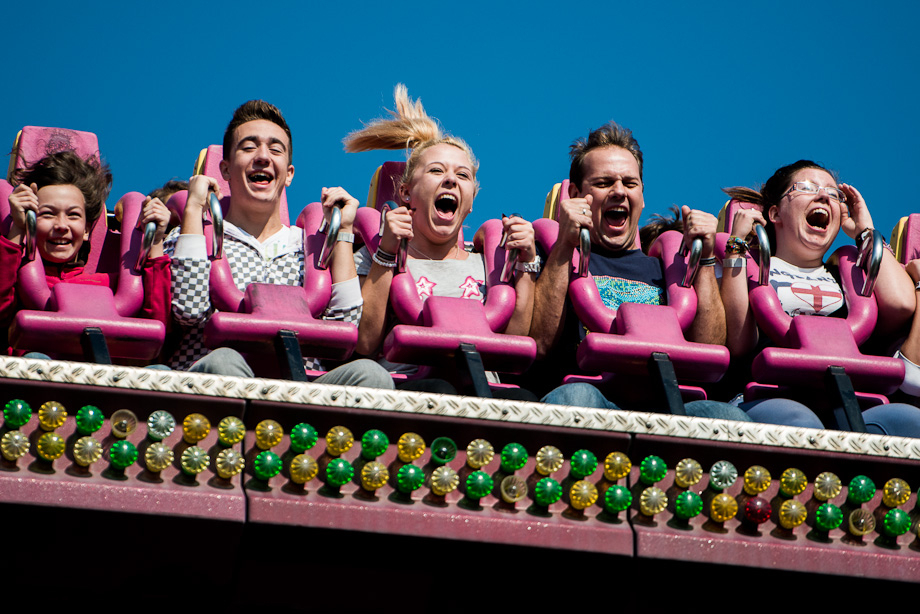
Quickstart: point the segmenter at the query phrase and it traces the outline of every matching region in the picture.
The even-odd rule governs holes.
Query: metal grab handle
[[[37,216],[35,211],[31,210],[26,210],[25,225],[23,240],[23,244],[25,247],[25,255],[27,260],[34,260],[35,256],[37,225]]]
[[[396,256],[396,269],[398,273],[405,273],[407,264],[408,250],[408,239],[402,239],[399,244]],[[381,224],[379,234],[382,238],[386,212],[388,210],[393,210],[401,206],[393,201],[386,201],[385,204],[386,209],[383,212],[381,216]]]
[[[519,261],[520,255],[520,249],[512,249],[507,255],[501,272],[500,281],[504,283],[511,281],[516,266]],[[502,237],[499,243],[498,247],[504,249],[509,237],[507,232],[503,232]],[[521,217],[516,213],[512,213],[511,216],[502,216],[503,218],[508,217]]]
[[[209,198],[210,212],[213,229],[212,258],[217,259],[222,258],[224,234],[223,220],[223,216],[220,202],[215,193],[211,192]]]
[[[341,225],[341,220],[342,214],[339,204],[335,203],[331,209],[331,218],[327,227],[324,223],[326,234],[326,238],[319,256],[318,265],[323,270],[327,269],[332,256],[333,251]]]
[[[867,297],[871,295],[875,286],[884,254],[884,241],[880,232],[873,228],[859,247],[859,253],[856,264],[863,269],[865,276],[864,284],[860,292],[860,296]]]
[[[701,238],[694,238],[689,248],[688,248],[683,240],[680,249],[680,255],[685,258],[689,251],[689,259],[687,269],[680,286],[687,288],[692,286],[699,271],[701,256],[703,247]]]
[[[591,246],[590,231],[586,228],[581,228],[579,232],[579,246],[578,248],[579,256],[577,272],[579,277],[586,277],[588,274],[588,266],[590,258]]]
[[[763,225],[759,224],[755,224],[753,228],[758,245],[760,256],[759,285],[764,286],[769,283],[771,252],[771,247],[768,235]]]
[[[154,241],[157,227],[155,222],[150,221],[146,224],[143,235],[141,248],[138,254],[137,260],[134,267],[136,272],[140,273],[148,257]]]

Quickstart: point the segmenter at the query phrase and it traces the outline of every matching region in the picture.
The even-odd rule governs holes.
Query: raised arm
[[[876,331],[883,334],[897,331],[912,317],[916,307],[916,300],[914,286],[909,276],[894,257],[888,250],[884,250],[883,258],[875,288],[875,294],[879,311]],[[854,239],[866,229],[874,228],[873,222],[864,198],[856,188],[842,182],[838,187],[846,194],[847,202],[841,205],[842,229],[849,237]]]
[[[198,324],[210,314],[211,308],[209,280],[210,262],[207,256],[203,231],[202,215],[212,190],[220,198],[220,187],[213,178],[203,175],[196,175],[190,179],[188,195],[179,234],[174,229],[165,242],[164,249],[171,259],[171,295],[172,313],[177,322],[186,326]]]
[[[691,341],[716,345],[724,345],[726,337],[726,316],[713,266],[702,266],[694,283],[698,301],[697,312],[688,334]],[[712,214],[699,210],[692,210],[685,205],[682,209],[685,240],[688,244],[697,238],[701,239],[703,244],[702,259],[713,259],[717,219]]]
[[[515,275],[515,282],[516,300],[514,313],[504,332],[515,335],[528,335],[531,328],[534,303],[534,288],[537,274],[533,272],[517,271]],[[520,249],[519,263],[531,263],[535,261],[537,255],[532,224],[518,216],[503,218],[504,231],[508,234],[507,249]]]
[[[561,336],[565,319],[566,300],[572,267],[571,263],[574,251],[579,242],[579,235],[581,228],[594,228],[590,215],[592,196],[588,194],[586,198],[567,199],[560,202],[559,219],[559,235],[535,284],[533,315],[530,334],[537,343],[537,359],[544,358],[557,344]]]
[[[399,207],[386,213],[384,231],[379,244],[378,252],[384,252],[387,258],[374,258],[371,263],[369,272],[361,281],[361,291],[364,302],[363,312],[359,326],[359,336],[356,351],[364,356],[373,356],[378,353],[386,333],[386,321],[389,292],[394,272],[396,255],[400,240],[412,238],[412,211],[405,207]],[[384,266],[379,263],[384,262],[394,266]],[[392,256],[392,264],[389,257]]]
[[[730,267],[726,266],[726,261],[732,258],[744,258],[744,254],[727,254],[723,264],[723,272],[721,282],[721,299],[725,314],[726,345],[733,356],[744,356],[756,346],[758,339],[758,330],[750,306],[748,292],[748,283],[745,264],[737,262],[743,266]],[[750,209],[739,209],[734,216],[732,226],[732,239],[744,241],[748,239],[755,223],[766,224],[761,212]]]

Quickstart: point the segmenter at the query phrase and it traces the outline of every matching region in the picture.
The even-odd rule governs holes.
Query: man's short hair
[[[234,144],[234,131],[243,124],[251,121],[266,120],[276,124],[283,129],[289,139],[288,154],[288,162],[292,162],[293,148],[293,143],[291,131],[280,110],[272,104],[262,100],[251,100],[244,103],[235,110],[232,118],[226,129],[223,140],[223,160],[229,160],[230,151]]]
[[[591,150],[606,147],[619,147],[631,153],[637,161],[640,180],[642,179],[643,169],[643,154],[637,141],[633,136],[631,130],[623,127],[612,121],[590,132],[588,138],[580,138],[573,142],[570,148],[571,165],[569,179],[571,183],[581,190],[581,184],[584,177],[583,165],[585,157]]]

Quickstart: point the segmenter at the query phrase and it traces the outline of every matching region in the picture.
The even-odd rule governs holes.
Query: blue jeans
[[[327,384],[385,389],[394,389],[393,381],[388,371],[374,361],[367,359],[359,359],[340,366],[318,377],[314,382]],[[254,373],[241,354],[230,348],[219,348],[214,350],[194,363],[188,370],[189,372],[204,373],[227,376],[254,377]]]
[[[622,409],[614,403],[606,399],[602,393],[593,385],[585,383],[564,384],[550,392],[541,401],[545,403],[615,410]],[[751,418],[737,407],[727,403],[707,400],[689,402],[684,405],[688,416],[752,422]]]
[[[792,399],[775,398],[746,402],[739,405],[755,422],[821,429],[826,428],[816,414],[806,406]],[[862,415],[869,433],[884,435],[920,438],[920,409],[912,405],[900,403],[892,403],[873,407],[863,411]]]

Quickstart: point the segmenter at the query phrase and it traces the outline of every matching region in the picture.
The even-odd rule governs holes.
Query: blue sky
[[[392,86],[401,81],[447,129],[469,141],[480,160],[482,190],[468,222],[474,228],[488,218],[515,211],[531,219],[541,216],[546,191],[567,173],[570,141],[612,118],[633,130],[645,153],[646,212],[642,220],[677,203],[717,212],[724,200],[720,187],[762,183],[778,166],[806,157],[827,164],[864,193],[877,226],[888,236],[897,218],[920,206],[903,188],[918,166],[917,68],[920,52],[913,27],[920,16],[917,3],[811,2],[727,3],[650,2],[508,3],[205,3],[164,1],[149,3],[42,3],[6,7],[7,90],[0,105],[0,140],[11,142],[22,125],[60,126],[95,132],[116,179],[109,207],[127,190],[146,192],[172,177],[187,178],[199,149],[219,141],[235,106],[250,98],[263,98],[277,104],[289,119],[294,135],[296,177],[288,195],[294,212],[317,198],[323,185],[342,185],[364,202],[372,171],[385,159],[400,159],[400,152],[344,154],[341,137],[392,106]]]

